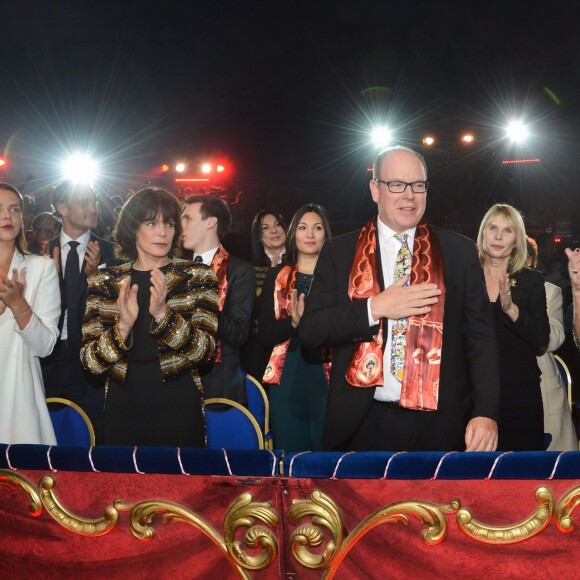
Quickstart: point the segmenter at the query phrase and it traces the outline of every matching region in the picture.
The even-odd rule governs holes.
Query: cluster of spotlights
[[[225,171],[225,167],[221,164],[213,165],[209,163],[203,163],[200,168],[201,173],[208,174],[212,172],[215,169],[216,172],[221,173]],[[178,173],[182,173],[186,171],[188,167],[185,163],[179,162],[174,166],[174,170]],[[166,172],[170,170],[170,165],[165,164],[161,166],[162,172]]]
[[[529,136],[529,132],[525,124],[521,121],[513,121],[505,128],[505,134],[508,139],[514,143],[519,144],[523,143]],[[387,126],[375,126],[371,133],[371,140],[374,146],[380,149],[389,146],[393,140],[393,133]],[[469,146],[476,142],[476,135],[472,132],[465,132],[459,136],[459,142],[463,145]],[[434,134],[427,134],[422,139],[422,144],[426,147],[432,147],[436,145],[437,140]]]

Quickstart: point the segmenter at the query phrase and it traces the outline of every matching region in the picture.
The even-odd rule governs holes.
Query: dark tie
[[[197,255],[196,257],[195,255],[194,262],[197,263],[202,263],[203,261],[203,259],[201,255]]]
[[[65,296],[67,312],[67,327],[68,341],[80,345],[81,338],[80,333],[80,325],[77,314],[77,305],[79,300],[80,286],[80,268],[79,257],[77,249],[79,242],[71,241],[69,243],[70,248],[66,260],[64,276]]]

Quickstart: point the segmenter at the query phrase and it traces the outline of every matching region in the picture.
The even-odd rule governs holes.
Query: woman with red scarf
[[[271,386],[269,390],[270,414],[275,448],[291,451],[320,450],[325,417],[327,394],[327,384],[322,351],[318,349],[306,349],[301,346],[298,337],[298,328],[312,280],[315,266],[322,246],[331,236],[329,225],[324,209],[316,204],[307,204],[298,210],[291,221],[286,240],[287,263],[269,270],[263,287],[260,313],[258,341],[264,348],[273,349],[262,381]]]

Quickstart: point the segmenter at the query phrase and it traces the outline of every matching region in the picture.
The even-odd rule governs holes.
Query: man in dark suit
[[[94,235],[91,230],[97,226],[98,207],[94,191],[89,185],[64,181],[53,192],[51,204],[63,223],[60,236],[49,241],[48,250],[56,265],[59,274],[61,294],[61,314],[59,322],[60,338],[51,356],[42,361],[43,374],[46,396],[67,398],[78,404],[88,415],[94,425],[97,442],[102,432],[102,415],[104,400],[104,388],[89,382],[80,362],[80,353],[82,338],[82,326],[86,303],[87,279],[101,268],[114,265],[114,244]]]
[[[214,269],[218,277],[219,293],[218,342],[213,362],[198,368],[203,386],[205,398],[221,397],[230,399],[245,405],[247,401],[245,386],[245,374],[241,371],[238,351],[248,338],[255,297],[255,270],[250,264],[228,253],[220,243],[230,227],[232,219],[228,205],[222,200],[211,195],[197,195],[187,199],[182,216],[182,241],[184,249],[192,251],[194,261],[200,261]]]
[[[323,445],[326,450],[496,450],[500,386],[499,364],[492,315],[481,269],[473,242],[453,232],[430,226],[423,221],[428,184],[425,162],[421,156],[408,148],[394,147],[380,153],[375,160],[370,188],[379,213],[362,230],[333,239],[324,245],[316,267],[313,284],[299,328],[300,338],[307,347],[332,347],[332,369]]]

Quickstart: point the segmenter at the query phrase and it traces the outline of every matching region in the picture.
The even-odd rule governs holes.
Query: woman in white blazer
[[[542,396],[544,413],[544,431],[553,437],[547,450],[552,451],[578,450],[578,441],[570,410],[568,404],[567,391],[556,363],[553,353],[561,346],[565,339],[562,290],[557,286],[545,281],[545,286],[547,302],[547,310],[550,326],[550,339],[542,355],[536,358],[541,372],[541,379],[540,384]],[[537,247],[533,239],[527,237],[528,245],[528,259],[527,266],[535,268],[537,263]]]
[[[0,443],[10,443],[56,444],[56,439],[46,404],[39,357],[50,355],[58,336],[58,321],[60,313],[60,294],[58,276],[53,261],[45,257],[28,254],[22,226],[22,197],[16,188],[6,183],[0,183]]]

